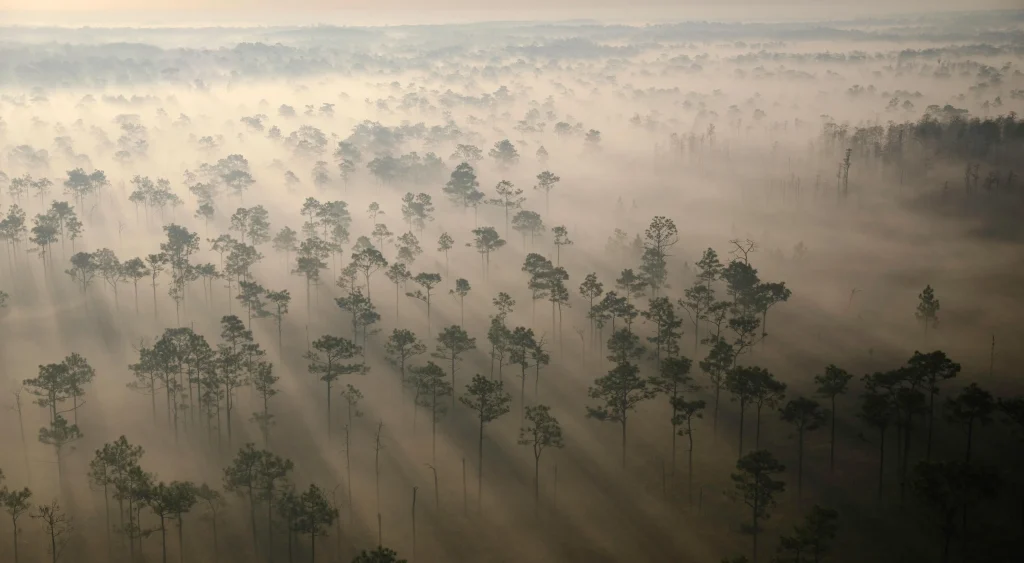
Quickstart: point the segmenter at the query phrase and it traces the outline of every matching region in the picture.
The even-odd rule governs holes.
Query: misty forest
[[[4,28],[0,32],[0,426],[0,562],[632,562],[1019,561],[1024,548],[1024,386],[1020,384],[1024,306],[1024,12],[984,13],[804,23],[491,23],[384,27]]]

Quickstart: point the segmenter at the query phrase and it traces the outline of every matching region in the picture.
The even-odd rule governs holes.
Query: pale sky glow
[[[0,9],[7,11],[46,11],[50,12],[75,11],[244,11],[271,12],[285,11],[390,10],[409,9],[418,11],[439,10],[499,11],[512,13],[517,9],[569,10],[585,15],[588,10],[616,8],[655,7],[674,11],[692,8],[702,12],[716,6],[719,10],[810,9],[817,12],[832,9],[842,12],[857,10],[866,13],[909,11],[925,8],[931,8],[971,10],[1021,7],[1019,0],[980,0],[969,2],[962,0],[902,0],[897,2],[881,0],[862,0],[855,2],[848,0],[561,0],[519,0],[512,4],[490,0],[293,0],[283,3],[278,0],[0,0]]]

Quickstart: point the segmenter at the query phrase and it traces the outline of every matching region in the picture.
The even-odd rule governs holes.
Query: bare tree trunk
[[[830,440],[830,472],[834,472],[834,461],[835,439],[835,424],[836,418],[835,411],[835,395],[833,394],[831,398],[831,417]]]

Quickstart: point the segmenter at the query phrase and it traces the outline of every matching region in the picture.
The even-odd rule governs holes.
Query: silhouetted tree
[[[811,561],[818,563],[824,560],[831,547],[830,542],[834,540],[838,530],[838,513],[834,510],[815,505],[811,509],[801,524],[795,525],[793,535],[780,537],[780,541],[774,561],[778,563],[797,563],[803,561]]]
[[[656,298],[662,287],[666,287],[666,281],[668,276],[667,265],[668,252],[678,241],[678,230],[673,220],[662,216],[656,216],[652,220],[645,232],[644,249],[641,260],[641,268],[642,276]]]
[[[378,249],[371,248],[367,248],[352,255],[351,260],[352,264],[357,270],[363,274],[367,290],[367,298],[371,299],[370,286],[370,277],[376,272],[387,267],[388,263]]]
[[[771,508],[775,506],[775,496],[785,491],[785,482],[775,479],[774,475],[784,472],[786,467],[778,462],[768,450],[756,450],[737,460],[737,472],[730,475],[736,490],[736,497],[752,509],[750,527],[747,527],[753,538],[752,562],[756,563],[758,559],[757,542],[760,522],[769,518]]]
[[[267,548],[268,560],[272,560],[273,544],[273,524],[274,502],[279,496],[280,490],[287,482],[289,473],[295,468],[292,461],[262,449],[259,453],[259,460],[257,468],[257,486],[259,493],[258,498],[267,503]]]
[[[403,262],[407,264],[411,264],[424,252],[419,244],[418,239],[412,232],[408,232],[399,236],[397,240],[396,245],[398,251],[396,260]]]
[[[923,385],[928,396],[928,429],[926,447],[926,459],[930,459],[934,420],[934,400],[939,391],[938,384],[946,380],[956,377],[961,368],[960,364],[953,362],[941,351],[936,351],[924,354],[916,351],[908,362],[908,374],[914,381],[913,385]]]
[[[426,305],[428,332],[430,332],[431,320],[431,303],[432,291],[435,286],[441,283],[442,280],[440,275],[435,273],[430,273],[422,272],[411,278],[413,282],[421,286],[423,290],[418,289],[414,292],[407,292],[406,295],[424,302]]]
[[[644,278],[634,273],[632,269],[624,269],[616,281],[616,288],[623,291],[626,303],[630,303],[632,298],[637,297],[641,297],[645,295],[644,291],[648,286],[648,281]]]
[[[341,310],[349,312],[351,316],[353,329],[353,341],[358,343],[359,334],[362,332],[364,346],[365,345],[367,336],[368,327],[374,324],[380,320],[380,315],[376,312],[376,308],[368,298],[362,294],[361,288],[357,288],[345,297],[339,297],[334,300]]]
[[[256,496],[260,489],[261,467],[263,455],[261,450],[256,450],[254,444],[246,443],[237,453],[231,464],[224,469],[224,490],[246,496],[249,504],[251,525],[254,547],[257,542],[256,519],[255,515],[256,503]]]
[[[456,386],[455,376],[457,363],[462,361],[462,354],[476,348],[476,338],[468,336],[467,332],[458,325],[452,325],[441,331],[437,338],[438,342],[435,351],[432,356],[439,359],[450,361],[451,386],[454,390]]]
[[[345,363],[346,360],[350,360],[362,352],[361,348],[346,338],[326,335],[312,342],[312,350],[303,357],[309,361],[308,368],[311,374],[319,376],[319,379],[327,383],[327,423],[328,435],[331,431],[331,391],[332,383],[342,375],[365,372],[366,368],[363,363]]]
[[[518,444],[532,446],[535,461],[534,484],[535,508],[539,508],[539,466],[541,455],[546,448],[562,448],[564,445],[561,426],[556,418],[550,414],[550,406],[539,404],[535,406],[527,407],[525,418],[529,424],[520,428]]]
[[[496,142],[488,154],[492,158],[493,158],[500,168],[505,169],[518,163],[519,155],[514,145],[508,139],[504,139]]]
[[[269,438],[270,428],[275,424],[274,417],[269,408],[269,400],[278,393],[274,386],[280,378],[273,374],[273,364],[261,361],[257,363],[252,375],[252,385],[261,398],[262,406],[261,412],[255,412],[252,418],[257,424],[261,431],[263,438],[264,447],[269,447]]]
[[[476,207],[485,196],[479,189],[479,183],[473,166],[467,162],[461,162],[453,171],[449,180],[442,189],[452,202],[466,209],[470,207]]]
[[[279,339],[279,356],[283,347],[283,335],[282,330],[283,320],[283,316],[288,313],[288,308],[291,298],[289,291],[287,289],[278,291],[270,291],[266,292],[265,297],[272,307],[268,315],[274,318],[277,326]]]
[[[306,281],[307,317],[310,313],[310,286],[319,285],[320,271],[328,267],[324,259],[330,254],[329,244],[322,240],[314,237],[301,242],[297,256],[297,266],[293,273],[303,276]]]
[[[537,179],[538,183],[534,186],[534,189],[543,191],[545,196],[546,213],[550,213],[550,193],[554,188],[556,184],[560,181],[560,177],[546,170],[537,175]]]
[[[504,389],[501,381],[492,380],[477,374],[467,386],[466,391],[459,399],[462,404],[475,412],[479,421],[478,464],[478,512],[480,509],[482,498],[483,437],[485,425],[508,413],[510,409],[511,397]]]
[[[416,194],[406,193],[403,199],[402,214],[407,223],[410,233],[414,226],[422,233],[426,223],[433,220],[430,214],[434,211],[434,207],[432,203],[432,199],[430,195],[423,193]]]
[[[286,264],[290,262],[290,254],[298,250],[298,234],[288,226],[284,226],[273,238],[272,243],[274,250],[285,253],[285,260]]]
[[[446,407],[442,402],[444,398],[453,394],[453,388],[445,379],[444,369],[430,361],[424,366],[418,366],[410,368],[410,372],[417,391],[417,404],[430,409],[432,416],[431,434],[432,462],[436,462],[436,423],[447,411]]]
[[[527,210],[520,210],[513,216],[511,224],[513,229],[519,231],[523,238],[523,246],[526,247],[526,236],[530,236],[531,246],[535,241],[537,236],[546,230],[540,215],[535,212]]]
[[[754,303],[755,309],[762,314],[761,326],[763,338],[767,336],[766,326],[767,312],[774,306],[779,303],[788,301],[793,292],[785,286],[785,282],[777,283],[771,283],[759,283],[754,289]]]
[[[880,498],[883,490],[884,474],[885,437],[888,426],[894,422],[896,415],[895,407],[890,396],[879,390],[869,391],[862,395],[862,404],[859,417],[864,421],[879,431],[879,459],[878,482],[878,493]]]
[[[448,277],[449,273],[449,251],[454,247],[454,240],[446,231],[440,235],[438,242],[438,252],[443,252],[445,256],[445,277]]]
[[[687,480],[688,478],[688,498],[691,506],[693,502],[693,458],[694,444],[692,423],[695,418],[702,418],[707,403],[703,400],[688,401],[682,396],[677,396],[671,399],[671,406],[674,414],[672,419],[673,427],[679,429],[675,432],[679,435],[686,435],[689,439]]]
[[[591,273],[586,275],[584,280],[579,287],[579,292],[581,296],[589,301],[588,318],[590,319],[591,337],[595,339],[595,321],[594,317],[595,305],[595,300],[601,297],[604,292],[604,286],[598,279],[596,273]]]
[[[827,413],[815,400],[802,397],[789,400],[780,411],[782,420],[793,425],[797,429],[798,449],[798,480],[797,487],[798,499],[802,497],[802,484],[804,449],[804,438],[805,432],[816,430],[824,423]]]
[[[315,563],[316,547],[316,536],[327,536],[327,530],[338,517],[338,510],[330,504],[324,491],[312,483],[308,489],[298,497],[295,527],[298,532],[310,535],[310,562]]]
[[[915,467],[912,482],[912,489],[923,503],[935,512],[942,541],[942,550],[941,561],[945,563],[949,558],[949,542],[956,531],[955,515],[959,512],[967,509],[968,504],[977,499],[995,496],[999,486],[999,477],[988,468],[971,466],[963,463],[921,461]]]
[[[922,323],[924,331],[924,341],[926,346],[929,324],[933,328],[938,328],[938,318],[937,314],[940,309],[940,303],[930,285],[926,285],[926,287],[918,297],[919,299],[915,314],[916,319]]]
[[[505,235],[507,238],[510,219],[510,211],[521,208],[526,199],[523,195],[523,190],[515,187],[513,183],[507,180],[502,180],[496,185],[495,190],[497,194],[496,198],[489,199],[487,203],[503,208],[505,217]]]
[[[54,500],[50,505],[38,505],[36,512],[30,516],[41,521],[49,540],[48,552],[51,556],[52,563],[57,563],[61,556],[74,530],[73,525],[73,519],[62,510],[58,501]]]
[[[455,288],[449,291],[450,295],[459,299],[460,305],[460,326],[464,326],[464,302],[465,298],[469,293],[471,289],[469,281],[463,278],[456,279]]]
[[[33,494],[27,487],[20,490],[8,490],[6,486],[0,489],[0,503],[11,519],[13,535],[13,541],[14,563],[20,563],[18,546],[19,542],[18,519],[32,508],[29,500]]]
[[[121,267],[122,273],[124,277],[133,283],[135,302],[136,313],[139,314],[138,295],[138,282],[143,279],[149,276],[150,272],[145,263],[141,258],[136,257],[128,260],[123,263]]]
[[[507,336],[503,344],[504,349],[508,352],[509,364],[520,365],[521,389],[521,420],[525,413],[525,380],[527,376],[527,371],[530,366],[531,356],[530,352],[537,346],[537,342],[533,330],[525,327],[515,327]]]
[[[602,402],[596,407],[587,406],[587,417],[602,421],[619,422],[621,429],[622,467],[625,468],[626,458],[626,450],[627,424],[629,412],[635,409],[638,404],[653,397],[656,391],[648,387],[648,382],[639,376],[639,368],[634,364],[622,361],[605,376],[597,378],[592,386],[588,387],[588,397]]]
[[[219,537],[217,531],[218,514],[224,503],[223,497],[220,492],[212,488],[205,483],[196,488],[196,496],[198,500],[205,507],[210,522],[214,545],[214,550],[213,554],[215,562],[219,557]]]
[[[146,502],[150,509],[159,519],[159,528],[161,536],[161,545],[162,561],[166,563],[167,558],[166,541],[167,520],[173,517],[177,519],[179,530],[179,560],[184,561],[183,538],[183,526],[182,515],[190,511],[197,501],[194,483],[176,481],[169,484],[162,482],[158,483],[148,492]]]
[[[680,351],[679,341],[682,335],[682,321],[676,314],[675,309],[670,299],[666,297],[655,297],[649,301],[648,310],[639,313],[646,320],[654,323],[656,327],[656,332],[654,336],[646,339],[655,345],[655,358],[658,364],[661,364],[664,351],[664,357],[671,358],[677,357]]]
[[[412,331],[405,329],[394,329],[391,335],[385,345],[385,350],[388,360],[399,368],[400,372],[400,381],[404,389],[406,382],[406,367],[409,359],[426,352],[426,347],[416,336]]]
[[[63,452],[66,447],[72,443],[81,439],[83,435],[76,424],[69,424],[67,420],[62,416],[58,414],[48,427],[42,427],[39,431],[39,442],[55,447],[59,481],[62,487],[64,483],[63,472]]]
[[[986,426],[992,422],[992,417],[997,405],[993,395],[980,387],[976,383],[972,383],[960,391],[959,396],[947,398],[945,405],[946,417],[949,421],[963,426],[966,434],[965,463],[969,464],[971,460],[973,431],[976,423]]]
[[[405,264],[401,262],[394,262],[385,273],[386,277],[396,286],[396,318],[400,317],[399,313],[400,309],[399,305],[401,290],[405,285],[408,280],[412,278],[412,275]]]
[[[739,366],[728,370],[724,378],[724,387],[734,396],[733,400],[739,402],[740,412],[739,427],[738,456],[743,457],[743,445],[745,414],[746,408],[756,399],[759,389],[759,381],[762,377],[763,368]]]
[[[824,374],[816,375],[814,381],[817,386],[817,395],[829,398],[831,404],[830,415],[831,419],[830,428],[830,471],[834,470],[836,408],[835,403],[837,396],[846,393],[850,381],[854,375],[830,363],[825,369]]]
[[[671,474],[675,476],[676,461],[677,414],[676,408],[682,392],[697,390],[690,372],[693,361],[684,357],[671,357],[665,359],[660,366],[658,374],[650,378],[651,385],[656,391],[665,395],[672,410],[670,421],[671,425]]]
[[[477,251],[481,256],[484,268],[485,280],[489,271],[489,259],[491,253],[506,245],[506,241],[500,238],[500,237],[493,227],[484,227],[471,230],[475,237],[474,245]]]
[[[756,408],[755,449],[759,447],[761,413],[764,406],[774,410],[783,399],[787,385],[777,380],[774,375],[762,368],[747,368],[753,379],[754,391],[752,402]]]
[[[388,548],[380,546],[371,551],[362,550],[350,563],[407,563],[407,560],[398,558],[397,552]]]
[[[73,255],[70,260],[71,268],[65,271],[75,282],[81,285],[83,294],[87,294],[89,286],[95,278],[99,270],[98,266],[95,261],[95,255],[92,253],[80,252]]]

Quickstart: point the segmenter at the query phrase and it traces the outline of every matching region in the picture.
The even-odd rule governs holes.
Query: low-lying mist
[[[0,60],[0,366],[6,406],[0,438],[1,561],[474,561],[948,561],[1011,561],[1020,552],[1022,392],[1014,367],[1021,363],[1022,203],[1024,48],[1020,12],[818,23],[692,23],[636,25],[494,23],[391,27],[3,28]]]

